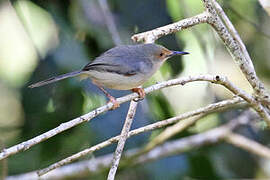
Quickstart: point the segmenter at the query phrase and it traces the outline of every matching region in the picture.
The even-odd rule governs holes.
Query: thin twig
[[[120,160],[124,147],[127,137],[128,139],[128,134],[133,120],[136,112],[136,107],[137,109],[138,102],[132,101],[131,100],[130,105],[126,118],[125,123],[122,129],[122,130],[118,143],[117,147],[115,151],[112,163],[111,168],[108,175],[107,179],[110,180],[114,180],[115,176]]]
[[[156,137],[148,143],[141,153],[143,153],[147,152],[151,150],[157,146],[163,143],[170,138],[178,133],[179,133],[189,127],[193,125],[200,119],[204,116],[206,115],[202,114],[201,115],[193,116],[189,118],[182,121],[177,122],[177,123],[170,127],[168,127],[163,131]]]
[[[243,101],[240,97],[235,97],[232,99],[226,100],[203,107],[196,110],[184,113],[178,116],[161,121],[152,124],[133,130],[129,132],[128,137],[129,137],[142,133],[154,130],[160,128],[165,127],[169,125],[190,117],[202,114],[207,114],[218,111],[224,110],[233,106],[240,103],[247,104],[247,103]],[[52,170],[62,166],[70,163],[86,155],[108,146],[118,141],[120,137],[116,136],[96,145],[86,149],[71,156],[55,163],[46,168],[43,169],[37,172],[40,176]]]

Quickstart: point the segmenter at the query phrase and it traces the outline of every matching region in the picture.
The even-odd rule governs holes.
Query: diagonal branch
[[[270,149],[267,147],[260,144],[255,141],[249,139],[241,135],[233,133],[229,133],[225,138],[225,141],[235,146],[243,149],[251,153],[258,155],[258,156],[270,159]]]
[[[186,129],[191,126],[193,125],[199,120],[206,115],[204,114],[201,115],[193,116],[189,118],[182,121],[177,122],[177,123],[172,126],[168,127],[158,135],[146,145],[142,152],[140,152],[140,154],[148,152],[157,146],[163,143],[170,138]]]
[[[206,12],[204,12],[200,14],[193,17],[184,19],[179,21],[175,23],[170,24],[162,27],[157,28],[153,30],[149,31],[134,35],[131,37],[133,41],[137,42],[142,41],[146,43],[152,43],[159,38],[166,35],[174,33],[179,31],[193,26],[198,24],[205,23],[206,23],[209,16],[210,15]]]
[[[121,134],[119,138],[117,147],[115,151],[112,163],[111,168],[108,175],[107,179],[110,180],[114,180],[115,176],[120,160],[124,147],[126,140],[127,140],[129,131],[133,120],[136,112],[136,107],[137,109],[138,102],[132,101],[131,100],[130,105],[126,118],[124,126],[123,126]]]

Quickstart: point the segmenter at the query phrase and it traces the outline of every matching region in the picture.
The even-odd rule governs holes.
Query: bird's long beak
[[[188,52],[178,51],[171,51],[171,54],[168,54],[167,57],[171,57],[177,55],[183,55],[190,54]]]

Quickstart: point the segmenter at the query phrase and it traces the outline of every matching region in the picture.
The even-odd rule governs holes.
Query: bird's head
[[[190,53],[186,52],[180,51],[175,51],[169,50],[166,48],[160,45],[154,44],[145,44],[144,46],[145,52],[147,55],[152,57],[151,59],[155,62],[162,62],[173,56],[180,55],[185,55]]]

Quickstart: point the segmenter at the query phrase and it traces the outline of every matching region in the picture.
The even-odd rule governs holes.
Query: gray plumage
[[[125,75],[125,74],[129,75],[139,73],[145,73],[145,68],[150,69],[152,68],[153,64],[151,60],[150,59],[153,53],[150,52],[147,50],[151,47],[152,51],[154,50],[158,51],[159,47],[158,45],[150,44],[141,44],[139,45],[129,45],[123,46],[125,45],[115,47],[107,51],[100,56],[98,57],[92,62],[86,65],[83,69],[83,71],[94,70],[106,71],[110,71],[118,73]]]

